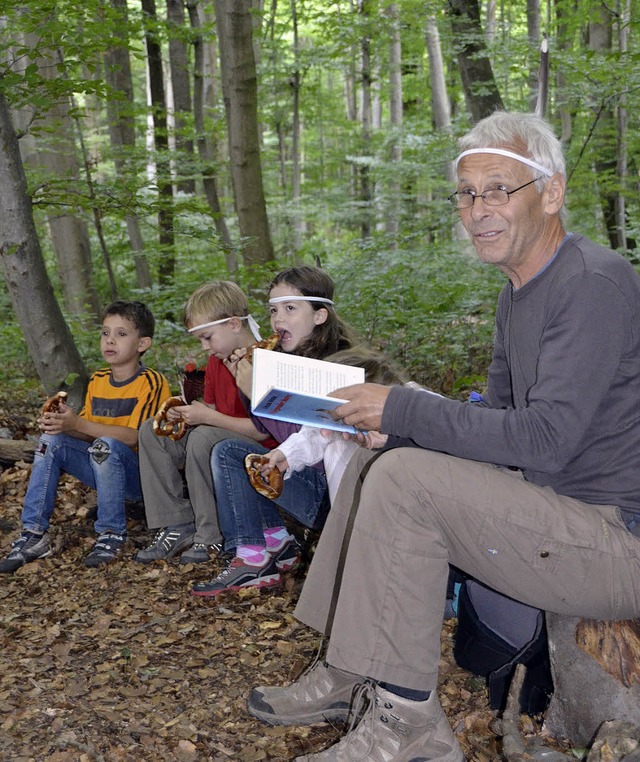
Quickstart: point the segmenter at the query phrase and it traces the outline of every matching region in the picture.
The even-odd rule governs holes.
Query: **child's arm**
[[[76,413],[66,405],[62,405],[59,412],[53,413],[45,413],[38,421],[41,431],[48,434],[55,434],[64,433],[86,441],[92,441],[100,437],[112,437],[135,449],[137,445],[139,430],[125,426],[104,424],[87,420]]]
[[[183,420],[190,426],[202,424],[226,429],[249,437],[257,441],[261,441],[269,436],[269,435],[258,430],[250,418],[231,416],[220,412],[212,405],[195,401],[189,405],[177,406],[172,409]]]
[[[290,471],[297,471],[307,466],[312,466],[322,461],[325,450],[333,436],[334,432],[324,431],[314,427],[303,426],[299,431],[291,435],[273,451],[268,456],[273,465],[278,465],[281,471],[288,471],[286,478],[290,475]],[[280,454],[274,455],[272,460],[271,456],[274,452]]]

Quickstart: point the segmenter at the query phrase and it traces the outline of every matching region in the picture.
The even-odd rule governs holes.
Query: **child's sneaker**
[[[149,546],[138,551],[134,558],[135,561],[146,564],[158,560],[168,560],[192,545],[195,533],[195,525],[192,523],[179,527],[168,527],[160,529]]]
[[[181,554],[179,564],[189,564],[191,563],[196,564],[208,562],[210,558],[209,553],[209,546],[203,543],[195,543]]]
[[[300,547],[295,538],[290,536],[283,539],[279,546],[275,548],[269,548],[268,551],[280,572],[285,572],[295,569],[300,565],[302,552]]]
[[[268,556],[267,561],[261,566],[254,566],[246,564],[244,560],[238,557],[234,557],[223,571],[215,578],[208,582],[194,584],[190,593],[196,596],[213,597],[225,592],[250,587],[263,588],[278,585],[282,580],[275,562],[272,557]]]
[[[99,536],[94,546],[84,560],[84,566],[93,568],[110,562],[120,555],[124,547],[126,540],[125,536],[114,533],[104,533]]]
[[[7,557],[0,562],[0,573],[12,573],[27,563],[50,555],[49,538],[48,533],[38,534],[25,529],[21,534],[12,544],[12,548]]]

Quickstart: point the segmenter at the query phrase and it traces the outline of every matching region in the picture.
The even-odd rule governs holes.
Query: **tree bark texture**
[[[27,185],[16,136],[5,97],[0,93],[0,252],[3,272],[17,318],[26,340],[29,352],[46,392],[51,394],[64,387],[69,393],[71,402],[79,409],[88,378],[82,361],[55,297],[46,269],[35,227],[30,199],[27,194]]]
[[[257,80],[252,37],[253,20],[251,10],[252,0],[220,0],[214,4],[220,52],[220,64],[227,125],[232,182],[239,230],[243,240],[243,257],[247,264],[264,264],[274,259],[273,247],[268,223],[262,176],[258,122],[257,93]]]
[[[159,243],[161,254],[159,269],[159,280],[162,285],[172,282],[175,266],[175,248],[173,190],[169,162],[169,153],[167,111],[161,48],[155,28],[157,24],[155,0],[141,0],[145,24],[145,40],[146,44],[154,138],[156,153],[156,180],[158,191],[158,213]]]
[[[135,147],[134,100],[134,93],[127,37],[123,37],[115,31],[111,48],[105,53],[105,81],[119,97],[108,98],[106,102],[110,141],[116,172],[119,177],[124,179],[127,168],[126,151]],[[125,219],[134,260],[137,286],[142,289],[150,288],[152,284],[151,273],[144,251],[144,242],[140,228],[139,218],[132,214],[126,214]],[[121,19],[121,23],[117,25],[118,30],[127,30],[127,0],[111,0],[111,5]]]
[[[237,272],[238,266],[237,258],[220,201],[216,175],[216,146],[213,140],[212,131],[207,129],[206,115],[208,110],[214,111],[216,101],[215,92],[215,56],[208,54],[208,48],[203,39],[201,29],[206,17],[199,0],[188,0],[187,4],[193,35],[194,65],[194,87],[193,106],[196,131],[196,142],[200,158],[203,164],[202,175],[203,188],[216,230],[225,253],[227,269],[230,274]]]
[[[171,86],[173,101],[173,115],[175,144],[181,175],[187,170],[188,177],[179,179],[177,186],[180,191],[187,193],[195,193],[195,183],[193,177],[193,167],[194,145],[187,123],[188,117],[192,110],[189,63],[187,44],[184,39],[184,11],[183,0],[166,0],[169,32],[169,51]]]
[[[499,109],[505,109],[494,78],[492,66],[486,52],[485,40],[481,24],[478,0],[448,0],[448,4],[460,73],[466,102],[475,123]]]
[[[554,688],[554,694],[545,717],[546,728],[553,736],[567,738],[575,745],[588,746],[601,723],[610,720],[626,721],[640,726],[640,623],[597,622],[547,613],[547,624]]]

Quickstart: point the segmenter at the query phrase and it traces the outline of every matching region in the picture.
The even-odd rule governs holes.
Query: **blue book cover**
[[[333,419],[330,411],[346,401],[335,398],[313,396],[295,392],[271,388],[253,410],[254,415],[262,417],[283,420],[288,422],[328,429],[353,433],[358,432],[355,428]]]

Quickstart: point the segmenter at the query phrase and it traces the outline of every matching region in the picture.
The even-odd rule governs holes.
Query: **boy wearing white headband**
[[[566,179],[560,144],[547,122],[533,115],[497,112],[481,121],[460,142],[456,192],[450,197],[479,257],[508,275],[497,305],[494,350],[483,400],[470,404],[403,387],[361,384],[334,391],[347,402],[336,409],[335,416],[363,430],[379,432],[387,441],[375,455],[361,448],[350,461],[322,533],[296,609],[298,619],[329,638],[326,656],[288,687],[256,687],[249,697],[249,713],[268,723],[298,725],[347,718],[351,696],[369,694],[368,708],[357,725],[357,714],[345,737],[327,750],[298,757],[299,761],[464,762],[464,754],[437,699],[442,619],[450,563],[504,596],[548,612],[597,619],[637,619],[640,613],[640,276],[626,259],[578,234],[565,232],[562,217]]]
[[[244,293],[235,283],[228,281],[215,281],[203,285],[192,294],[185,307],[184,323],[190,335],[199,340],[202,348],[209,356],[205,374],[204,399],[173,408],[167,412],[171,420],[184,420],[189,426],[186,436],[177,441],[153,433],[153,420],[147,421],[140,431],[140,468],[147,523],[149,528],[158,530],[152,544],[136,553],[135,560],[142,563],[169,559],[181,553],[180,563],[202,563],[209,560],[209,551],[221,548],[222,538],[218,524],[209,459],[212,448],[217,443],[230,437],[253,441],[274,441],[254,427],[239,396],[235,380],[223,362],[234,349],[250,345],[260,338],[256,322],[249,313],[248,301]],[[183,468],[188,490],[186,495],[182,473]]]

